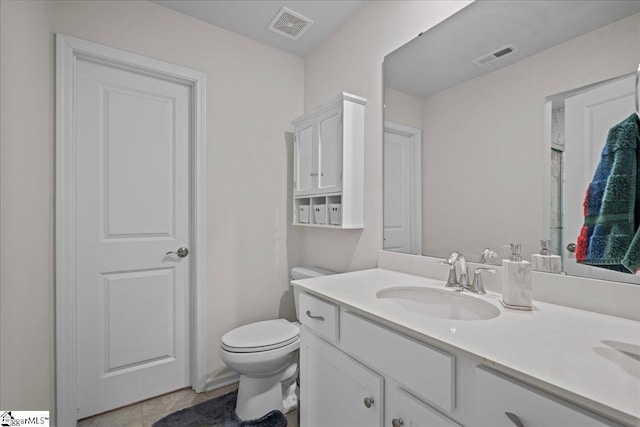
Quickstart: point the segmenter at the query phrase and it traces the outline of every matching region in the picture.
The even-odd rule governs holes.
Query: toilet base
[[[252,378],[241,375],[238,391],[235,413],[240,420],[251,420],[259,418],[274,410],[284,411],[282,396],[282,387],[281,382],[282,378],[282,374],[280,373],[272,377]]]

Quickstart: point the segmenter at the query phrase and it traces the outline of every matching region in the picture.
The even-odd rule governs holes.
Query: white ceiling
[[[602,0],[522,1],[476,1],[441,23],[385,57],[384,66],[385,86],[422,98],[455,85],[514,63],[538,52],[633,14],[640,12],[640,0]],[[511,44],[515,45],[518,50],[483,66],[476,66],[472,60]]]
[[[256,40],[297,55],[304,56],[312,51],[323,42],[360,8],[365,4],[367,0],[348,0],[320,1],[316,0],[298,1],[212,0],[152,0],[157,4]],[[266,29],[272,20],[283,6],[310,19],[314,22],[304,34],[297,40],[291,40]]]

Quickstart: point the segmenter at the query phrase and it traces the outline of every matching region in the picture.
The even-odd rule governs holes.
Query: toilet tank
[[[335,272],[317,267],[302,266],[298,267],[291,268],[291,280],[298,280],[317,277],[334,274],[337,272]],[[293,290],[294,297],[294,301],[296,312],[298,319],[300,318],[299,307],[299,291],[297,287],[294,287]]]

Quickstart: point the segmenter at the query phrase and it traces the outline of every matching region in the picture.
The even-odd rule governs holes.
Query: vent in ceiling
[[[272,31],[283,36],[293,40],[299,39],[302,35],[313,23],[313,21],[287,8],[283,7],[274,18],[267,28]]]
[[[488,54],[482,56],[472,61],[475,65],[482,66],[499,59],[511,54],[517,51],[517,48],[513,45],[507,45],[492,52]]]

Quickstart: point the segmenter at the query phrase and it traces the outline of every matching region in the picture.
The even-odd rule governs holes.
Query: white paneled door
[[[189,281],[191,256],[186,253],[190,245],[190,147],[192,92],[189,86],[170,80],[79,58],[76,65],[76,87],[75,131],[76,197],[77,387],[78,419],[184,387],[189,385]]]

